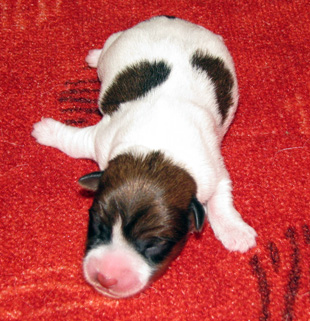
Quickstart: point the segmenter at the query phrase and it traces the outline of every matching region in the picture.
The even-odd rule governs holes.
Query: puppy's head
[[[79,181],[83,187],[96,191],[94,201],[89,213],[89,224],[86,253],[84,261],[84,273],[87,281],[103,294],[115,298],[119,298],[131,296],[139,292],[149,285],[152,281],[162,274],[168,265],[180,252],[184,246],[189,232],[193,230],[201,230],[204,220],[204,207],[195,199],[196,185],[193,179],[185,170],[175,165],[158,152],[154,152],[144,156],[135,156],[131,154],[125,154],[117,157],[110,162],[108,168],[103,172],[96,172],[83,176]]]

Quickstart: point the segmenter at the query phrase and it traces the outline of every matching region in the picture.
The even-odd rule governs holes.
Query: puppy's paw
[[[217,227],[215,233],[217,238],[223,243],[224,247],[230,251],[238,251],[242,253],[246,252],[248,250],[256,245],[256,238],[257,234],[255,230],[243,221],[239,220],[230,223],[230,224],[227,223],[223,225]]]
[[[43,145],[50,146],[54,147],[57,140],[57,133],[61,124],[61,123],[50,118],[44,118],[39,122],[35,123],[33,126],[33,130],[31,134],[36,140],[38,143]]]
[[[93,68],[97,68],[100,55],[102,51],[101,49],[93,49],[95,50],[90,50],[85,60],[88,65]]]

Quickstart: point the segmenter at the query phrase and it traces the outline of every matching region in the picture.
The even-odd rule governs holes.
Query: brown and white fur
[[[103,294],[115,298],[128,297],[140,292],[162,273],[173,258],[178,255],[185,244],[188,232],[202,229],[205,211],[215,235],[228,250],[244,252],[255,245],[256,231],[244,222],[234,207],[231,192],[231,182],[220,152],[220,145],[236,111],[238,99],[237,83],[233,61],[221,37],[200,26],[172,17],[157,17],[141,23],[128,30],[116,33],[110,36],[101,50],[91,50],[86,58],[88,65],[96,68],[102,84],[99,99],[99,107],[104,116],[98,124],[85,128],[75,128],[51,119],[43,119],[34,125],[33,135],[40,144],[55,147],[72,157],[92,159],[98,163],[101,171],[83,176],[79,181],[82,186],[96,192],[90,214],[87,247],[84,262],[84,273],[87,281]]]

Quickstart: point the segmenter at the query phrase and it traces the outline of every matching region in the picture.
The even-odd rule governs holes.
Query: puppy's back
[[[136,99],[140,99],[156,89],[159,95],[167,95],[194,102],[197,105],[203,106],[212,112],[217,124],[220,128],[220,136],[224,135],[232,119],[237,106],[238,98],[237,83],[233,61],[221,37],[202,27],[180,19],[171,19],[164,16],[160,16],[140,23],[132,28],[112,35],[106,42],[98,63],[98,75],[102,82],[101,92],[99,97],[100,109],[105,113],[112,113],[118,109],[119,105]]]

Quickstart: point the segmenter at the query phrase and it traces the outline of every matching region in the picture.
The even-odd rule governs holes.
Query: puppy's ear
[[[195,231],[200,232],[202,229],[204,223],[205,217],[205,210],[203,205],[198,201],[196,197],[193,197],[191,201],[189,209],[190,209],[191,213],[191,219],[193,222],[193,226],[194,224]]]
[[[103,175],[103,171],[96,171],[83,176],[78,180],[78,183],[84,188],[88,190],[95,191],[98,189],[101,177]]]

